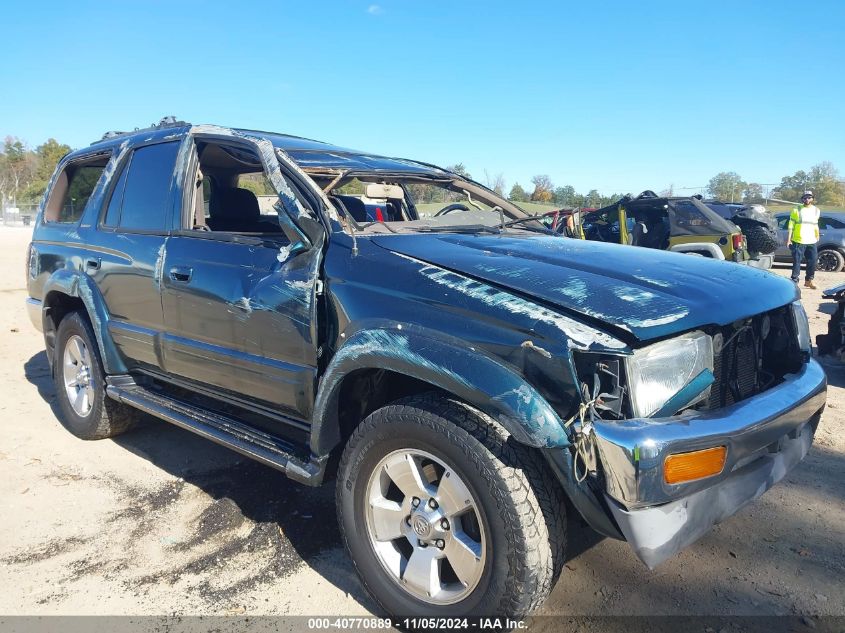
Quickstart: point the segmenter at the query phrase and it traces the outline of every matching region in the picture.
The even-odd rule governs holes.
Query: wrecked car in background
[[[603,535],[625,540],[649,567],[661,563],[773,485],[803,458],[810,446],[825,403],[826,377],[811,355],[807,320],[793,283],[761,271],[712,259],[565,238],[478,183],[432,165],[353,151],[293,136],[169,121],[130,133],[114,133],[65,157],[56,168],[36,224],[27,262],[28,306],[33,324],[43,331],[64,427],[84,440],[111,437],[130,428],[142,410],[280,470],[308,486],[335,480],[340,531],[362,581],[386,612],[401,615],[526,614],[544,601],[563,568],[567,506]],[[259,196],[272,196],[276,204],[260,206]]]
[[[775,217],[762,204],[746,204],[728,203],[717,200],[701,200],[705,205],[719,215],[735,224],[742,231],[751,259],[756,261],[755,266],[764,269],[771,269],[774,259],[773,253],[778,249],[779,239]],[[701,196],[692,196],[699,199]]]
[[[592,241],[623,244],[695,255],[757,266],[756,262],[751,260],[744,237],[739,227],[715,213],[695,197],[662,197],[647,189],[635,197],[627,195],[618,201],[600,209],[588,211],[577,209],[565,213],[565,226],[571,236]]]

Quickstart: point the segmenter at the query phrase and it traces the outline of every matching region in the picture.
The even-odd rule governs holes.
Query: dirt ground
[[[0,368],[0,615],[30,614],[215,615],[308,614],[366,615],[373,609],[339,541],[331,486],[315,490],[293,483],[280,474],[172,426],[152,420],[139,430],[109,441],[85,442],[72,437],[57,421],[55,397],[41,336],[31,325],[25,313],[24,258],[30,235],[26,229],[0,228]],[[622,542],[603,539],[571,519],[569,557],[564,574],[541,613],[575,615],[756,615],[845,615],[845,371],[838,362],[825,362],[830,382],[828,408],[808,458],[781,483],[679,555],[650,572]],[[824,330],[834,304],[821,301],[821,291],[804,290],[804,300],[814,335]],[[845,281],[845,274],[817,274],[820,289]],[[789,274],[781,265],[775,273]]]

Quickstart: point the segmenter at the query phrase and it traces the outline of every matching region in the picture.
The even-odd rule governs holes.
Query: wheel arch
[[[123,361],[108,330],[109,315],[102,295],[93,281],[86,275],[64,269],[52,274],[45,284],[43,292],[42,318],[43,328],[49,359],[51,363],[56,332],[62,319],[71,311],[79,311],[87,318],[93,329],[104,370],[108,374],[119,374],[127,371]]]
[[[376,395],[368,394],[367,404],[359,409],[359,415],[383,400],[385,404],[402,396],[425,390],[440,390],[461,400],[485,413],[498,422],[520,443],[537,448],[568,447],[569,441],[563,422],[546,400],[517,372],[479,350],[466,347],[437,333],[401,330],[394,326],[363,329],[352,334],[332,358],[322,378],[315,405],[311,434],[312,451],[319,456],[328,454],[341,443],[362,418],[356,420],[342,419],[349,414],[348,403],[354,401],[356,386],[362,386],[362,381],[377,379],[383,381],[381,387],[399,387],[398,391],[385,390]],[[389,391],[393,397],[385,399]]]

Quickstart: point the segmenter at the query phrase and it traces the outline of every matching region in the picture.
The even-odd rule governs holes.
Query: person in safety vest
[[[789,218],[787,236],[787,246],[792,252],[793,264],[791,278],[797,284],[800,278],[800,269],[802,258],[806,260],[805,287],[813,289],[817,288],[813,281],[818,256],[817,249],[817,244],[819,240],[819,223],[820,211],[814,204],[814,195],[812,191],[805,191],[801,198],[802,206],[793,209]]]

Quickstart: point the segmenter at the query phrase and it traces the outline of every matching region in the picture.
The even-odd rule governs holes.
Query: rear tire
[[[841,272],[845,266],[845,257],[838,249],[828,248],[819,250],[817,264],[817,270],[828,272]]]
[[[745,236],[747,245],[749,251],[762,254],[768,254],[772,253],[778,248],[779,242],[776,234],[760,224],[748,222],[745,222],[740,225],[742,232]]]
[[[375,411],[362,422],[349,440],[340,463],[336,493],[341,533],[364,586],[388,614],[399,616],[451,616],[492,615],[523,617],[545,601],[563,565],[566,538],[565,501],[560,487],[539,452],[515,443],[506,430],[484,414],[459,401],[434,393],[403,399]],[[467,551],[453,546],[467,543],[473,555],[468,558],[458,555]],[[425,561],[422,584],[417,572],[421,558]]]
[[[60,422],[74,435],[85,440],[96,440],[115,436],[130,429],[141,417],[141,412],[108,398],[105,392],[105,376],[94,332],[88,320],[78,312],[72,312],[63,318],[57,330],[53,374],[57,398],[61,411]]]

